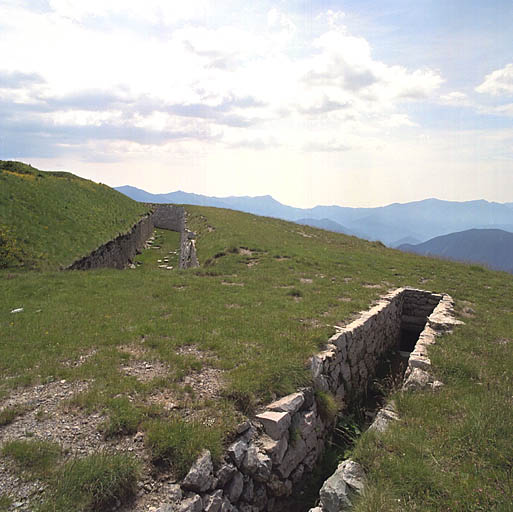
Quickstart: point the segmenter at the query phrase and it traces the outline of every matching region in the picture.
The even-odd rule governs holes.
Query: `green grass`
[[[122,272],[108,269],[71,273],[0,270],[0,394],[7,394],[15,387],[61,379],[91,381],[88,391],[74,398],[74,405],[110,414],[115,435],[132,432],[136,423],[152,440],[147,444],[155,459],[167,460],[182,472],[202,448],[209,447],[217,454],[240,413],[249,413],[261,404],[311,382],[305,362],[334,332],[334,325],[346,322],[388,289],[408,285],[453,295],[459,316],[468,301],[475,312],[453,334],[441,337],[430,352],[437,376],[446,386],[436,394],[400,395],[396,397],[402,421],[383,436],[364,435],[355,445],[354,454],[365,465],[372,483],[367,496],[358,506],[360,511],[381,510],[507,510],[512,486],[511,463],[513,459],[511,410],[513,354],[513,275],[467,265],[406,254],[354,238],[273,219],[213,208],[189,207],[189,227],[198,233],[197,245],[201,268],[186,271],[158,269],[158,260],[178,248],[177,234],[160,232],[161,249],[149,249],[138,258],[142,265]],[[206,401],[183,382],[185,375],[196,375],[210,368],[222,372],[220,398]],[[174,396],[179,405],[173,415],[160,414],[155,421],[139,420],[148,398],[164,389]],[[141,381],[121,370],[135,360],[163,363],[168,370],[157,378]],[[69,365],[83,355],[90,355],[82,365]],[[125,346],[134,347],[139,355],[126,354]],[[25,311],[12,316],[11,310],[22,305]],[[124,405],[116,411],[113,399]]]
[[[1,450],[2,455],[12,460],[22,474],[30,479],[39,478],[48,478],[52,473],[58,460],[61,455],[61,448],[56,444],[51,442],[32,439],[27,440],[13,440],[4,443]]]
[[[7,425],[13,422],[17,417],[21,415],[25,412],[25,408],[20,406],[11,406],[13,407],[8,407],[0,409],[0,427]]]
[[[121,233],[129,230],[149,208],[104,185],[80,178],[70,173],[40,171],[28,165],[17,162],[0,161],[0,267],[56,268],[70,264]]]
[[[57,477],[54,497],[42,507],[42,512],[67,512],[71,510],[78,512],[83,512],[107,510],[113,506],[117,501],[124,502],[134,495],[139,469],[139,464],[133,457],[122,454],[115,455],[100,453],[69,461],[61,468]]]
[[[219,427],[213,428],[198,422],[188,422],[178,418],[173,418],[167,421],[154,421],[147,426],[147,443],[151,451],[154,462],[158,464],[164,464],[172,466],[177,470],[180,477],[184,477],[187,473],[192,464],[204,449],[209,449],[214,460],[219,460],[222,452],[222,441],[224,433]]]
[[[12,498],[4,494],[0,494],[0,512],[8,512],[9,509],[13,502]]]

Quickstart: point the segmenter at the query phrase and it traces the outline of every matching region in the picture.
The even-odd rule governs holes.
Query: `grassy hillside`
[[[408,285],[453,295],[458,315],[467,323],[441,339],[431,353],[439,378],[446,384],[440,392],[398,395],[397,400],[402,421],[382,437],[364,436],[356,445],[354,453],[370,474],[370,491],[358,505],[357,511],[509,510],[512,495],[513,425],[511,421],[513,350],[513,276],[469,265],[431,259],[386,248],[380,244],[283,221],[215,208],[188,207],[190,227],[198,233],[197,245],[201,268],[183,272],[159,268],[159,259],[172,258],[179,242],[176,234],[159,231],[157,249],[149,249],[139,257],[140,267],[122,272],[107,269],[74,273],[0,271],[0,398],[0,444],[4,445],[0,465],[16,473],[14,449],[2,439],[2,429],[18,429],[21,439],[30,424],[28,440],[40,438],[38,423],[51,441],[82,457],[80,437],[70,446],[65,427],[79,421],[81,431],[101,432],[104,443],[91,436],[86,449],[119,451],[131,446],[140,463],[139,478],[146,480],[161,472],[180,475],[204,446],[218,456],[234,425],[264,402],[310,382],[305,362],[334,332],[334,325],[347,322],[388,289]],[[17,406],[20,386],[30,394],[37,383],[60,394],[59,405],[42,407],[37,400]],[[49,476],[42,497],[51,511],[75,509],[68,503],[59,508],[59,488]],[[52,466],[65,473],[70,452]],[[0,494],[0,506],[16,498]],[[145,443],[137,444],[137,430],[143,433]],[[135,468],[128,475],[136,479]]]
[[[63,172],[44,172],[19,162],[0,161],[0,266],[23,266],[31,268],[56,268],[67,265],[114,237],[119,233],[127,231],[148,209],[106,186]]]

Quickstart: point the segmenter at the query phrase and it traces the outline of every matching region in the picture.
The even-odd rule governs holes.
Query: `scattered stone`
[[[24,311],[24,308],[22,307],[18,308],[14,308],[16,309],[11,310],[11,314],[14,314],[19,313]]]

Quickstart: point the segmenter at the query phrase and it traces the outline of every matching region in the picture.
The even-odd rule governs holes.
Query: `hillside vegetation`
[[[158,481],[180,476],[205,446],[218,458],[236,424],[261,404],[311,382],[306,360],[336,331],[334,326],[344,324],[388,290],[401,286],[412,286],[453,295],[458,316],[466,323],[440,339],[430,353],[439,379],[446,384],[438,393],[396,394],[401,420],[382,436],[363,435],[354,448],[354,455],[369,471],[370,487],[356,511],[452,511],[510,510],[513,487],[512,461],[513,276],[476,266],[437,260],[385,248],[382,244],[273,219],[227,210],[204,207],[188,207],[190,228],[196,232],[200,268],[184,271],[159,269],[159,260],[178,249],[178,234],[158,231],[156,249],[149,249],[138,257],[140,267],[124,271],[105,269],[81,272],[0,270],[0,426],[0,467],[7,475],[16,474],[23,452],[7,443],[4,432],[30,443],[42,436],[70,450],[58,452],[52,443],[45,453],[60,453],[43,482],[44,491],[32,499],[45,503],[46,510],[83,510],[71,502],[61,506],[59,479],[75,455],[83,465],[94,463],[84,455],[115,453],[131,448],[139,463],[116,459],[115,472],[125,475],[121,487],[126,494],[136,478],[153,481],[151,489],[137,498],[134,507],[149,505],[160,487]],[[37,399],[19,404],[15,398],[34,391],[58,393],[58,403],[41,405]],[[85,437],[76,436],[71,444],[66,434],[78,422]],[[20,496],[0,493],[0,505],[18,500]],[[28,237],[25,250],[35,252]]]
[[[43,172],[21,162],[0,161],[0,267],[56,268],[65,266],[121,233],[126,231],[146,212],[147,208],[108,187],[65,172]]]

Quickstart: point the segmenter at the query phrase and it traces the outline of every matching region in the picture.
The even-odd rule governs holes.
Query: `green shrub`
[[[61,448],[55,443],[39,440],[15,440],[6,442],[1,450],[3,455],[12,459],[25,476],[32,478],[44,477],[48,478],[52,471],[61,454]]]
[[[109,508],[118,501],[124,502],[134,495],[139,471],[138,463],[133,457],[122,454],[97,453],[82,458],[71,460],[62,467],[58,475],[53,503],[45,507],[48,512],[52,511],[67,512],[72,510],[77,512],[100,511]]]
[[[170,464],[181,476],[185,476],[192,464],[204,449],[208,449],[214,459],[219,458],[222,452],[222,434],[220,428],[207,426],[197,422],[187,422],[179,418],[174,418],[169,421],[153,421],[148,425],[147,434],[147,443],[151,451],[154,463]]]

